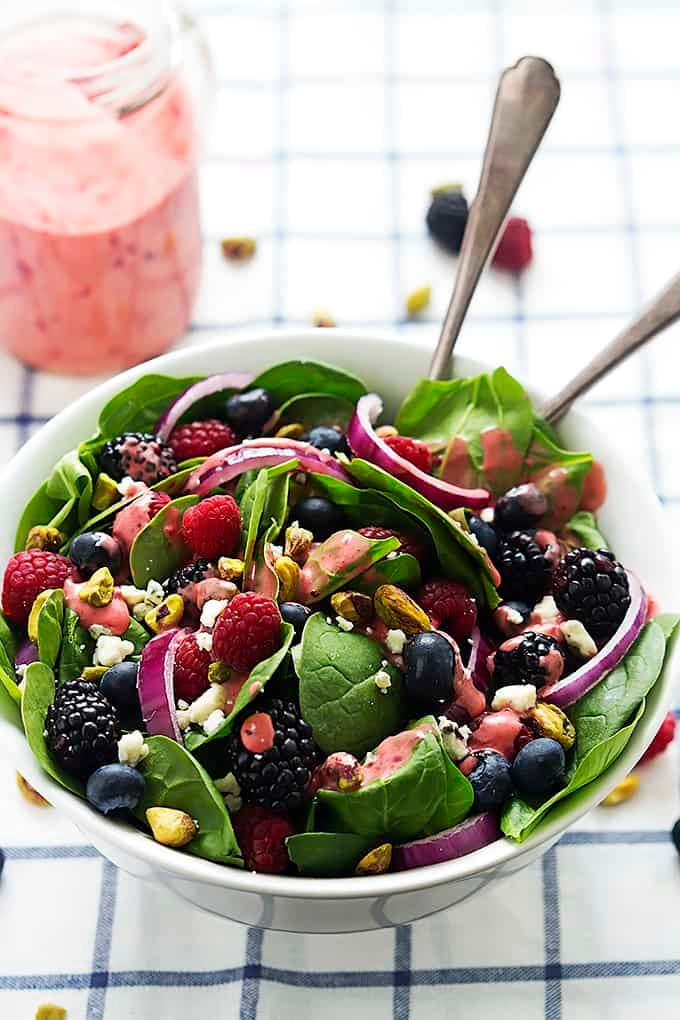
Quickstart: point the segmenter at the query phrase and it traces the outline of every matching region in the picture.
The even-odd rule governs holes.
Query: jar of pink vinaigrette
[[[210,67],[193,24],[181,22],[161,1],[137,0],[89,0],[86,13],[64,13],[58,3],[23,1],[11,8],[22,10],[22,20],[0,12],[0,344],[26,363],[44,370],[80,374],[111,372],[154,356],[168,347],[186,328],[198,287],[202,259],[197,186],[198,134],[197,111],[205,112],[211,85]]]

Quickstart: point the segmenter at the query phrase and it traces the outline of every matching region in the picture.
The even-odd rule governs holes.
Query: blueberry
[[[311,429],[304,438],[317,449],[326,450],[332,454],[341,453],[350,456],[351,452],[344,434],[338,429],[328,426],[320,425]]]
[[[242,393],[234,395],[227,400],[224,410],[224,417],[228,424],[236,431],[239,436],[252,436],[259,435],[262,431],[263,427],[271,417],[275,409],[273,396],[266,390],[260,386]]]
[[[448,190],[444,190],[434,195],[426,216],[426,223],[431,236],[449,251],[455,254],[459,254],[468,217],[468,203],[461,191],[453,188]]]
[[[536,485],[528,483],[520,485],[512,488],[497,501],[494,512],[494,523],[501,531],[523,530],[535,527],[548,510],[548,501],[546,496]]]
[[[322,540],[345,526],[344,516],[340,508],[324,497],[311,497],[303,498],[293,507],[290,514],[290,520],[298,522],[300,526],[311,531],[316,540]]]
[[[300,637],[305,624],[311,613],[311,609],[308,607],[299,603],[290,601],[279,604],[279,608],[283,621],[292,624],[294,628],[296,637]]]
[[[422,706],[436,706],[451,699],[453,692],[453,677],[455,662],[455,654],[452,646],[442,635],[434,632],[423,632],[413,636],[406,642],[403,652],[406,688],[410,698]]]
[[[119,712],[122,719],[128,721],[139,719],[141,711],[137,687],[138,669],[138,664],[131,661],[123,661],[109,668],[102,676],[100,682],[100,691]]]
[[[86,797],[95,808],[105,814],[124,809],[132,810],[137,806],[143,796],[145,785],[142,775],[135,769],[127,765],[115,764],[110,764],[99,767],[91,774],[86,784]]]
[[[530,797],[539,797],[553,792],[564,785],[566,764],[564,750],[557,741],[547,738],[538,738],[525,745],[520,751],[514,761],[511,772],[513,783],[522,795]]]
[[[474,811],[481,812],[501,807],[509,797],[512,791],[511,766],[507,759],[499,753],[492,751],[483,751],[476,754],[477,763],[468,776],[474,792]]]
[[[491,559],[493,560],[497,551],[498,539],[495,531],[493,527],[479,517],[474,515],[470,515],[468,522],[471,533],[475,536],[480,546],[485,549]]]
[[[680,855],[680,819],[678,819],[673,826],[671,832],[671,839],[675,847]]]
[[[83,577],[88,578],[99,568],[108,567],[113,576],[119,571],[122,559],[121,548],[116,539],[106,533],[98,532],[85,532],[72,540],[69,552],[70,559]]]

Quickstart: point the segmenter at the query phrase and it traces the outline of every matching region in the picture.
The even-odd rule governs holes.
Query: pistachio
[[[102,471],[98,476],[95,485],[92,500],[92,505],[94,509],[101,511],[105,510],[120,498],[120,494],[117,481]]]
[[[383,439],[396,436],[399,434],[397,428],[392,425],[381,425],[376,428],[376,434],[379,438],[383,438]]]
[[[305,431],[304,426],[300,423],[290,423],[280,427],[274,435],[278,438],[296,439],[295,440],[301,439]]]
[[[109,605],[113,598],[115,581],[108,567],[101,567],[93,573],[89,580],[84,583],[79,591],[79,598],[92,607],[99,608]]]
[[[41,611],[45,603],[55,589],[47,589],[37,595],[32,605],[27,622],[27,631],[30,642],[37,643],[38,637],[38,619]]]
[[[241,559],[226,557],[219,557],[217,566],[220,579],[227,581],[238,581],[242,577],[244,569],[244,563]]]
[[[50,1003],[47,1003],[39,1005],[35,1014],[35,1020],[66,1020],[67,1015],[67,1011],[64,1007]]]
[[[406,592],[394,585],[386,584],[381,586],[375,591],[374,598],[375,610],[380,619],[391,629],[400,629],[409,635],[431,630],[431,623],[427,614]]]
[[[374,615],[373,600],[371,596],[362,593],[349,591],[340,591],[331,596],[331,605],[335,613],[340,617],[350,621],[354,624],[370,623]]]
[[[221,247],[224,257],[234,261],[244,261],[249,259],[255,254],[257,247],[257,243],[254,238],[242,236],[224,238],[221,242]]]
[[[635,773],[631,773],[620,782],[614,788],[600,803],[604,806],[615,806],[629,799],[637,793],[640,783],[639,777]]]
[[[381,874],[387,871],[391,863],[392,851],[392,846],[389,842],[378,846],[367,853],[358,863],[355,869],[355,874],[359,876]]]
[[[571,749],[575,743],[576,733],[574,726],[566,715],[559,707],[539,701],[527,714],[539,736],[554,739],[566,750]]]
[[[216,661],[210,664],[208,671],[208,678],[210,683],[222,684],[230,678],[231,674],[231,670],[224,662]]]
[[[25,544],[25,550],[38,549],[55,552],[57,553],[66,540],[66,536],[57,529],[51,526],[46,526],[38,525],[31,528],[28,534]]]
[[[161,807],[153,807],[146,810],[146,818],[155,840],[163,845],[177,848],[185,846],[197,835],[198,829],[196,822],[185,812],[171,808]]]
[[[180,594],[170,594],[159,605],[149,610],[144,616],[144,620],[148,627],[155,633],[178,626],[184,613],[184,602]]]
[[[49,802],[33,788],[31,784],[17,771],[15,772],[17,786],[23,797],[30,803],[40,807],[51,806]]]
[[[98,682],[107,671],[108,667],[99,665],[101,666],[88,666],[83,669],[81,675],[83,679],[94,682]]]
[[[297,600],[300,576],[300,568],[298,564],[288,556],[283,555],[274,562],[274,570],[279,581],[279,598],[280,602],[293,601]]]
[[[286,529],[285,538],[284,554],[301,566],[305,563],[310,553],[313,540],[313,536],[312,532],[294,523]]]
[[[416,316],[428,306],[431,296],[431,286],[425,285],[412,291],[407,297],[405,304],[407,315],[411,318]]]
[[[312,320],[314,326],[322,328],[336,327],[336,322],[333,317],[327,309],[322,307],[318,307],[313,311]]]

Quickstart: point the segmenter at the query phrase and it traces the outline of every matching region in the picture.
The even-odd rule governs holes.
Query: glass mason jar
[[[20,17],[0,12],[0,344],[22,360],[43,370],[82,374],[110,372],[157,355],[182,334],[188,322],[199,283],[201,250],[197,179],[199,133],[198,110],[205,116],[212,84],[209,62],[193,23],[179,17],[161,0],[89,0],[87,13],[64,13],[57,0],[22,0]]]

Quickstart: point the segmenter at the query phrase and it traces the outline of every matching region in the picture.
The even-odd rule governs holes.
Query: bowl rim
[[[637,727],[625,750],[608,770],[581,790],[578,802],[569,812],[564,812],[519,844],[504,837],[464,857],[410,870],[374,876],[323,878],[269,875],[236,868],[172,850],[161,845],[130,824],[100,814],[86,802],[69,793],[43,772],[27,745],[23,734],[0,716],[0,729],[6,725],[21,741],[28,761],[19,763],[22,774],[54,805],[65,813],[92,842],[100,841],[176,878],[207,883],[240,892],[297,899],[361,899],[413,892],[478,875],[536,852],[542,845],[549,845],[595,805],[629,771],[651,741],[669,702],[672,679],[680,660],[680,645],[676,645],[666,672],[666,693],[653,713],[645,712],[647,727]],[[63,409],[36,432],[0,471],[0,481],[11,485],[11,476],[29,466],[33,451],[46,445],[66,421],[76,419],[85,406],[98,409],[107,398],[142,375],[154,372],[179,373],[187,358],[197,355],[219,357],[227,347],[245,342],[251,347],[282,341],[282,345],[294,341],[318,344],[319,329],[289,327],[260,331],[240,330],[228,331],[224,337],[199,344],[183,346],[106,379]],[[347,340],[423,349],[422,339],[400,333],[334,327],[333,345]],[[582,412],[572,409],[564,419],[587,427],[593,438],[593,448],[607,450],[604,460],[620,459],[619,467],[627,473],[623,455],[609,437]],[[642,497],[649,512],[663,516],[663,509],[645,477],[643,486],[636,477],[636,496]],[[456,355],[464,375],[494,367],[481,360]],[[541,398],[532,387],[527,387],[533,398]],[[319,359],[333,363],[332,356]]]

